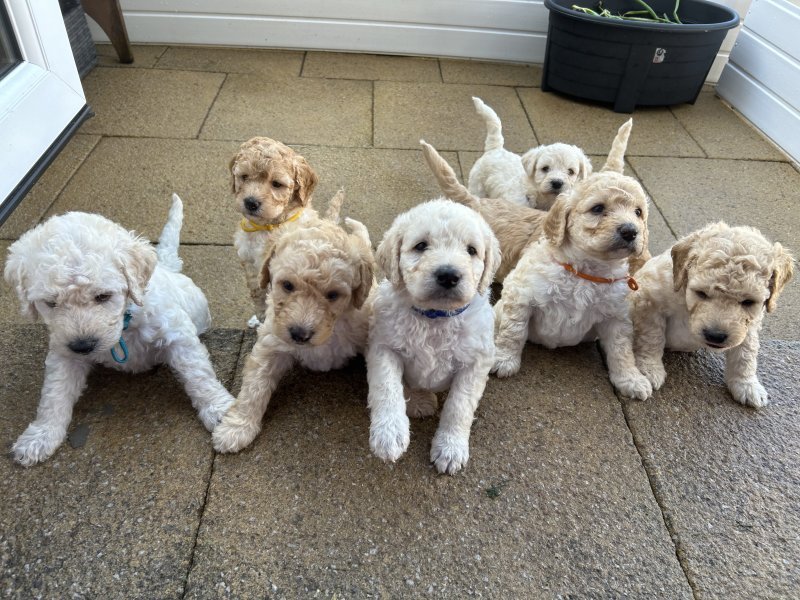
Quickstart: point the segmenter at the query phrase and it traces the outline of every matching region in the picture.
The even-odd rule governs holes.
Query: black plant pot
[[[544,0],[550,14],[542,87],[543,91],[557,91],[583,99],[612,103],[615,112],[631,113],[636,106],[662,106],[695,101],[699,93],[728,30],[739,24],[738,14],[730,8],[703,0],[681,0],[678,13],[683,24],[667,24],[617,20],[589,15],[569,8],[574,4],[593,8],[594,0]],[[603,6],[615,13],[642,9],[634,0],[605,0]],[[660,15],[666,13],[672,15],[675,0],[648,0],[648,4]]]

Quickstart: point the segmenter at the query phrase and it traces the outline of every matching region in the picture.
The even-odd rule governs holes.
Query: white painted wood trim
[[[800,60],[789,56],[763,39],[746,29],[742,33],[739,38],[732,54],[732,61],[738,68],[751,76],[794,109],[800,110]]]
[[[754,0],[746,19],[746,28],[764,39],[768,39],[769,43],[780,49],[785,53],[800,60],[800,7],[783,0]]]

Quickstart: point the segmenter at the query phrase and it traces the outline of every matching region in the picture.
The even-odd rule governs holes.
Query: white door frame
[[[90,115],[82,88],[59,5],[57,0],[0,0],[4,2],[10,17],[11,25],[21,50],[23,61],[0,81],[0,200],[0,224],[4,220],[85,119]]]

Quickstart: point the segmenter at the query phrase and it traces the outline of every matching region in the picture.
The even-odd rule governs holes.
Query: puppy
[[[487,221],[498,238],[501,248],[502,260],[495,279],[501,283],[517,263],[525,248],[539,239],[542,233],[542,221],[548,213],[500,198],[480,198],[465,188],[458,180],[452,168],[436,151],[432,146],[421,140],[425,160],[436,178],[442,192],[449,198],[472,208],[481,214]],[[632,120],[628,119],[619,129],[613,142],[607,165],[624,168],[624,155],[632,126]],[[649,259],[649,252],[645,249],[643,256]]]
[[[183,211],[181,199],[174,195],[169,216],[157,248],[100,215],[75,212],[53,217],[31,230],[11,246],[4,273],[7,281],[16,289],[24,314],[34,319],[41,316],[49,331],[49,349],[45,362],[45,377],[36,418],[12,446],[15,460],[28,467],[49,457],[65,439],[73,407],[86,385],[88,373],[95,364],[130,373],[142,372],[162,363],[169,365],[181,380],[205,427],[211,431],[234,399],[216,379],[207,350],[197,336],[211,325],[207,301],[201,290],[180,271],[182,266],[178,253]]]
[[[268,289],[266,320],[258,329],[258,339],[244,366],[242,387],[237,399],[215,430],[213,437],[214,448],[222,452],[237,452],[251,443],[259,433],[262,419],[272,395],[284,374],[296,363],[315,371],[326,371],[342,367],[350,358],[363,351],[367,341],[369,308],[366,302],[374,279],[374,260],[367,228],[357,221],[346,219],[350,234],[335,223],[336,215],[329,212],[327,219],[310,220],[303,225],[288,225],[275,232],[269,242],[259,284]]]
[[[647,198],[639,182],[622,174],[623,167],[622,156],[612,152],[602,170],[577,183],[570,193],[561,194],[542,222],[543,237],[525,249],[517,265],[505,279],[501,300],[495,305],[497,354],[493,370],[502,378],[519,371],[522,351],[526,340],[552,348],[598,339],[604,348],[611,382],[623,396],[644,400],[651,392],[651,384],[636,368],[632,347],[632,328],[625,296],[637,285],[629,273],[628,258],[642,254],[647,246]]]
[[[469,173],[468,182],[469,191],[478,197],[503,199],[519,205],[549,210],[559,193],[568,192],[576,182],[586,178],[592,171],[591,162],[581,149],[576,146],[560,143],[539,146],[528,151],[521,157],[504,149],[504,141],[501,122],[496,113],[479,98],[472,97],[477,112],[484,120],[487,131],[484,147],[484,153],[475,163]]]
[[[266,291],[259,286],[260,269],[264,256],[264,251],[272,233],[285,223],[298,220],[302,223],[315,219],[316,215],[311,208],[312,195],[319,179],[305,159],[290,148],[281,143],[266,137],[254,137],[241,145],[240,149],[230,162],[231,188],[234,195],[237,209],[243,216],[234,235],[234,245],[245,273],[247,285],[256,311],[247,324],[251,329],[258,326],[266,308]]]
[[[635,352],[637,365],[656,390],[663,385],[666,375],[662,361],[664,348],[681,351],[693,351],[703,348],[726,355],[725,379],[733,398],[743,405],[759,407],[768,404],[768,394],[757,378],[757,357],[759,346],[759,332],[765,312],[773,312],[779,295],[793,275],[793,258],[779,243],[771,244],[756,229],[749,227],[731,227],[719,221],[681,239],[669,250],[649,261],[636,275],[642,290],[630,297],[635,336]]]
[[[436,409],[436,393],[450,388],[431,447],[431,459],[440,473],[454,474],[468,462],[470,427],[494,358],[493,325],[488,289],[500,259],[499,245],[487,223],[472,209],[441,199],[426,202],[398,216],[378,247],[377,260],[387,277],[379,286],[374,301],[367,354],[370,417],[370,446],[375,455],[384,460],[395,461],[406,451],[410,440],[409,416],[432,415]]]

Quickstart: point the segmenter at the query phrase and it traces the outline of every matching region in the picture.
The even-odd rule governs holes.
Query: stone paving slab
[[[537,137],[541,143],[563,142],[578,145],[588,154],[607,155],[619,127],[629,118],[633,117],[633,126],[626,155],[667,156],[704,156],[703,151],[670,111],[658,108],[640,108],[632,115],[613,113],[607,106],[578,101],[567,97],[533,88],[520,88],[518,92],[532,124]]]
[[[123,69],[97,67],[83,81],[87,102],[97,115],[83,126],[82,131],[88,133],[122,136],[168,137],[191,138],[196,137],[225,77],[225,74],[151,69]]]
[[[136,231],[153,241],[157,240],[165,221],[173,192],[179,193],[184,202],[184,223],[181,236],[182,243],[232,244],[233,233],[241,217],[234,207],[230,186],[228,163],[240,145],[236,142],[127,138],[104,138],[78,171],[50,209],[48,215],[74,210],[100,212],[108,218]]]
[[[538,143],[514,89],[509,87],[480,85],[386,82],[375,82],[374,118],[375,146],[387,148],[418,148],[420,137],[440,150],[482,150],[486,133],[485,126],[481,118],[477,115],[471,97],[477,96],[494,109],[502,121],[506,148],[516,152],[522,152]]]
[[[240,48],[178,47],[170,47],[159,57],[155,67],[160,68],[193,71],[205,71],[231,73],[248,73],[270,78],[282,78],[299,76],[305,53],[301,51],[282,51]]]
[[[590,598],[633,597],[690,598],[691,594],[618,403],[594,345],[551,352],[528,347],[520,376],[506,381],[491,380],[473,425],[470,464],[456,477],[438,476],[429,464],[429,447],[437,421],[432,418],[413,421],[409,452],[393,467],[372,458],[368,446],[367,388],[361,360],[342,370],[325,374],[294,371],[281,385],[267,413],[264,429],[251,448],[239,454],[217,456],[187,589],[187,597],[372,597],[579,597]]]
[[[769,392],[772,404],[758,411],[735,404],[724,385],[722,359],[710,354],[669,353],[666,362],[668,377],[665,386],[645,403],[626,402],[623,408],[653,481],[655,490],[697,598],[743,599],[796,597],[800,582],[800,463],[800,343],[771,342],[762,347],[759,359],[759,377]]]
[[[134,56],[134,62],[126,64],[120,62],[116,52],[111,44],[95,44],[98,61],[98,66],[108,67],[133,68],[153,68],[161,55],[168,49],[166,45],[132,44],[131,48]]]
[[[302,78],[267,79],[232,73],[227,77],[203,127],[200,137],[206,139],[245,140],[256,135],[265,135],[289,144],[318,144],[338,146],[367,146],[372,144],[372,83],[367,81]]]
[[[516,64],[463,60],[440,59],[442,78],[445,83],[463,83],[497,85],[525,87],[540,86],[542,71],[542,65],[522,64]]]
[[[39,222],[44,214],[84,160],[100,140],[100,136],[77,134],[70,141],[48,168],[6,221],[0,227],[0,239],[12,240],[16,239]]]
[[[303,66],[302,77],[354,79],[396,81],[441,82],[441,76],[437,59],[433,58],[421,58],[401,56],[325,52],[308,52]]]
[[[197,527],[205,498],[213,457],[210,438],[172,372],[163,367],[144,374],[128,376],[106,370],[95,372],[74,413],[69,440],[46,462],[27,469],[15,464],[7,453],[0,461],[0,589],[6,598],[180,598],[191,562]],[[34,416],[41,388],[47,340],[43,326],[4,327],[0,343],[0,372],[16,376],[3,378],[0,393],[4,409],[0,421],[0,435],[7,449]],[[241,331],[215,331],[205,338],[219,375],[225,384],[230,384],[241,342]]]

